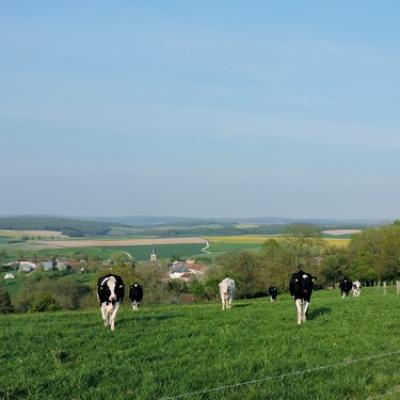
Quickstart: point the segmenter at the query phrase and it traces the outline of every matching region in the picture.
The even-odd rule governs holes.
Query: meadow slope
[[[116,331],[113,333],[102,326],[98,311],[11,315],[0,317],[0,399],[127,399],[150,400],[172,398],[186,393],[270,377],[267,381],[181,397],[187,399],[364,399],[388,392],[386,399],[398,398],[400,350],[400,299],[391,287],[386,297],[375,288],[365,289],[360,298],[341,300],[337,291],[320,291],[315,293],[311,305],[309,320],[303,327],[296,326],[293,302],[288,295],[281,296],[275,305],[264,299],[238,301],[231,310],[222,313],[219,304],[147,307],[134,314],[125,304],[117,319]],[[329,368],[283,377],[282,374],[296,373],[320,366],[329,366]],[[372,355],[379,358],[356,361]],[[392,352],[398,352],[386,357],[381,355]]]

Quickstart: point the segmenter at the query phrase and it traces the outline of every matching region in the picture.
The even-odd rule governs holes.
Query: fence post
[[[398,280],[396,280],[396,294],[399,295],[400,293],[400,281]]]
[[[383,294],[386,295],[387,293],[387,285],[385,280],[383,283]]]

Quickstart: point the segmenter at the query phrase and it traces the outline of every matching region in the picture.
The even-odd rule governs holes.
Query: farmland
[[[204,391],[183,398],[194,399],[361,399],[383,395],[388,399],[398,398],[399,371],[397,367],[400,360],[398,334],[400,328],[399,299],[391,287],[386,297],[377,288],[365,289],[360,298],[341,300],[337,291],[319,291],[314,294],[308,322],[302,327],[296,326],[293,302],[287,295],[281,296],[274,305],[265,299],[238,301],[232,310],[222,313],[219,304],[146,307],[136,314],[124,306],[117,319],[117,327],[114,334],[102,326],[98,310],[1,316],[0,321],[0,356],[2,364],[0,379],[0,398],[6,400],[23,398],[36,399],[59,399],[63,398],[86,399],[129,399],[148,400],[172,398],[191,392]],[[255,380],[259,383],[239,384]]]
[[[198,256],[207,252],[211,256],[221,254],[228,251],[245,250],[258,250],[267,239],[281,240],[283,236],[251,235],[241,235],[239,236],[215,236],[204,238],[193,237],[173,238],[140,238],[133,237],[114,239],[106,238],[98,239],[89,238],[58,240],[33,240],[11,243],[6,240],[0,241],[0,251],[5,249],[10,259],[22,252],[27,258],[35,253],[40,256],[47,256],[58,255],[63,256],[96,257],[100,259],[107,259],[115,252],[127,251],[138,261],[148,260],[153,244],[157,246],[158,258],[169,258],[173,255],[178,255],[182,257]],[[351,239],[323,238],[325,242],[338,247],[347,247]],[[202,252],[206,240],[209,240],[210,247]]]
[[[34,237],[38,239],[55,238],[66,238],[60,231],[42,230],[18,230],[4,229],[0,229],[0,237],[7,238],[21,239],[22,238],[27,237],[29,238]]]

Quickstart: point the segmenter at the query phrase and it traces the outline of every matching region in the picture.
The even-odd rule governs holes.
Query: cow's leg
[[[296,307],[297,311],[297,322],[299,326],[302,322],[302,300],[300,299],[296,299],[295,302]]]
[[[103,322],[104,322],[104,326],[108,326],[108,321],[106,308],[106,304],[104,303],[102,303],[100,308]]]
[[[221,298],[222,306],[222,310],[225,310],[225,297],[222,293]]]
[[[232,302],[233,298],[230,294],[228,297],[228,308],[230,309],[232,306]]]
[[[139,308],[139,302],[135,301],[132,302],[132,307],[134,311],[137,311]]]
[[[118,311],[119,307],[119,303],[117,302],[114,306],[114,308],[110,316],[110,320],[111,330],[114,331],[115,329],[115,323],[116,315]]]
[[[308,309],[309,303],[310,302],[305,301],[303,303],[303,322],[307,321],[306,320],[306,315]]]
[[[343,300],[346,296],[346,294],[343,290],[342,292],[342,296],[341,296]]]

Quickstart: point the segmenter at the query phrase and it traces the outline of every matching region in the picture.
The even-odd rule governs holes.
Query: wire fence
[[[392,352],[376,354],[361,358],[355,359],[350,358],[344,361],[328,365],[295,371],[279,375],[271,375],[263,378],[240,382],[232,384],[219,386],[185,393],[173,396],[162,397],[158,400],[176,400],[201,395],[229,390],[241,387],[259,384],[275,380],[283,380],[283,379],[331,369],[350,366],[359,363],[393,356],[400,355],[400,350]],[[369,397],[365,400],[372,400],[384,398],[386,396],[396,393],[396,389],[382,394],[376,396],[378,397]]]

